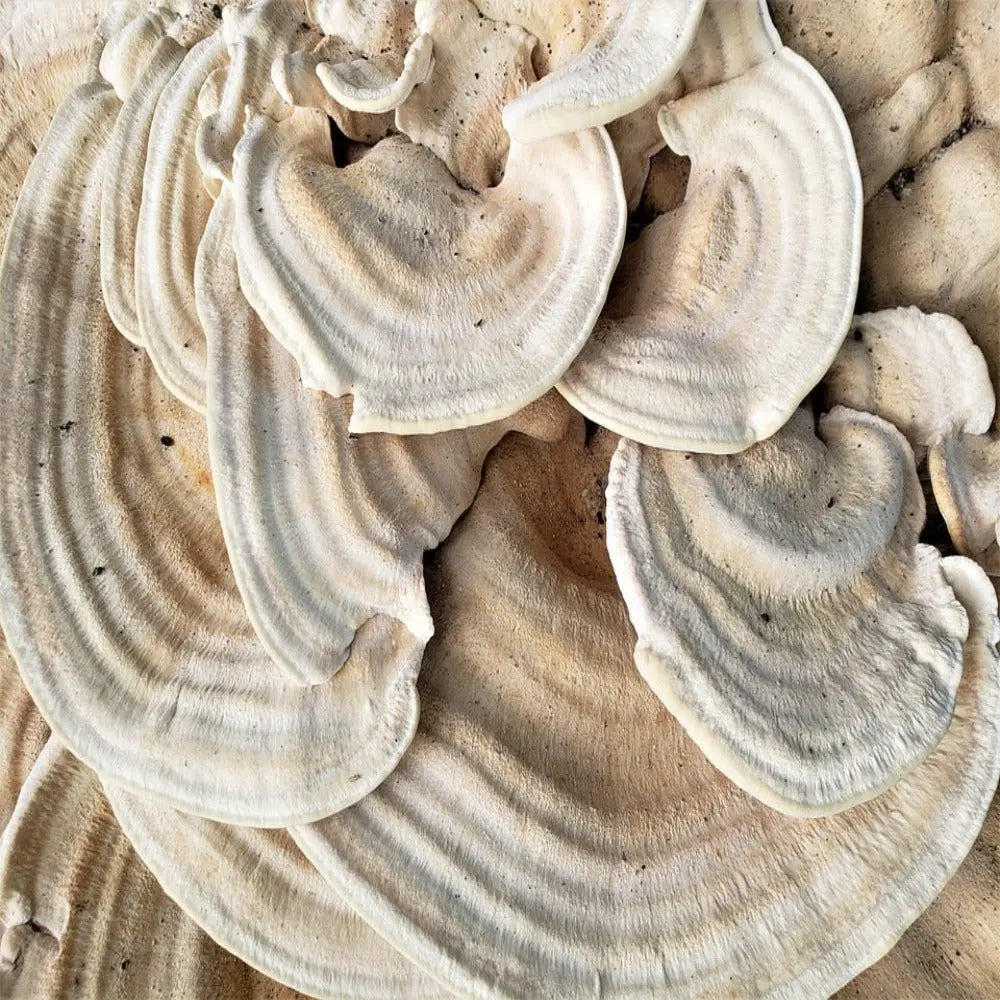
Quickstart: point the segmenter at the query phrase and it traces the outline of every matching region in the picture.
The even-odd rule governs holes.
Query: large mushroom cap
[[[515,140],[525,142],[602,125],[636,109],[657,95],[675,74],[693,40],[705,0],[607,0],[603,25],[597,30],[583,50],[559,66],[504,109],[503,123]]]
[[[144,355],[115,333],[101,305],[97,242],[102,173],[118,102],[111,88],[91,83],[75,91],[60,108],[25,181],[0,267],[0,342],[7,361],[0,372],[0,600],[3,624],[26,684],[55,732],[84,761],[114,780],[166,803],[220,819],[267,826],[320,817],[361,797],[393,767],[410,739],[418,715],[414,684],[421,646],[400,624],[376,615],[359,631],[348,665],[331,682],[304,688],[290,683],[256,640],[232,581],[211,486],[202,419],[163,393]]]
[[[715,770],[635,674],[630,651],[634,638],[612,583],[599,567],[567,566],[548,544],[579,554],[591,551],[601,523],[577,477],[603,473],[606,452],[559,446],[558,450],[511,438],[494,453],[477,501],[443,547],[429,593],[439,629],[427,651],[419,685],[423,708],[418,734],[396,771],[372,795],[336,816],[293,832],[300,846],[373,925],[452,990],[477,997],[722,996],[814,997],[826,995],[883,954],[940,889],[972,844],[992,796],[1000,764],[999,693],[996,661],[977,652],[967,657],[953,722],[936,749],[884,796],[829,819],[806,822],[784,816],[746,795]],[[573,501],[558,519],[529,521],[535,498],[544,492]]]
[[[770,805],[791,813],[820,815],[840,810],[887,788],[935,745],[951,721],[967,619],[943,578],[937,550],[917,543],[925,506],[911,450],[897,430],[878,418],[840,408],[821,419],[817,438],[811,416],[803,409],[776,436],[736,457],[695,456],[622,443],[612,463],[608,494],[608,540],[617,578],[639,637],[635,659],[645,679],[711,760],[735,782]]]
[[[396,136],[380,143],[359,162],[341,169],[333,165],[326,116],[299,110],[282,123],[255,117],[236,151],[234,195],[236,207],[235,241],[242,291],[273,335],[297,358],[305,385],[336,395],[354,394],[351,430],[423,433],[485,423],[512,414],[551,388],[584,344],[602,305],[624,237],[625,207],[616,157],[604,130],[580,133],[529,146],[513,145],[502,184],[479,195],[463,191],[432,152]]]
[[[684,204],[653,222],[626,251],[607,307],[592,336],[559,385],[572,404],[597,423],[653,446],[722,453],[739,451],[777,431],[826,370],[846,334],[852,316],[859,267],[862,205],[860,179],[847,124],[820,75],[796,55],[784,48],[735,79],[692,93],[662,110],[660,121],[669,146],[693,160]]]

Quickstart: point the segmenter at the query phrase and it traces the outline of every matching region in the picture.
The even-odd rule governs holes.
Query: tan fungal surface
[[[510,415],[550,390],[585,342],[602,307],[624,237],[625,207],[615,153],[603,129],[511,148],[503,183],[480,195],[463,191],[435,154],[398,136],[381,142],[359,162],[340,169],[333,164],[326,117],[301,109],[281,123],[255,117],[237,149],[235,173],[235,243],[242,290],[269,330],[298,361],[304,386],[355,397],[350,430],[425,433],[485,423]]]
[[[1000,576],[1000,433],[972,434],[956,433],[942,439],[930,451],[928,459],[934,496],[958,551],[979,561],[990,575]]]
[[[318,41],[318,32],[303,20],[305,8],[301,0],[257,0],[244,10],[233,7],[224,7],[221,34],[229,54],[229,65],[218,107],[197,126],[195,154],[202,172],[209,181],[231,180],[233,151],[242,134],[247,107],[278,117],[284,112],[280,97],[271,80],[272,63],[300,44]]]
[[[475,496],[484,457],[508,429],[515,428],[558,439],[569,417],[568,407],[556,396],[540,401],[531,411],[505,422],[432,436],[348,435],[351,398],[338,399],[300,386],[295,362],[267,332],[241,294],[232,243],[234,206],[227,191],[216,204],[200,250],[197,276],[199,309],[209,342],[209,452],[220,517],[235,577],[251,620],[267,650],[289,675],[304,682],[323,682],[346,661],[357,630],[374,614],[387,614],[402,622],[423,643],[434,631],[423,583],[423,552],[439,544]]]
[[[207,76],[227,60],[226,45],[221,34],[215,33],[194,45],[161,91],[150,126],[136,238],[135,293],[140,337],[164,385],[186,405],[204,412],[205,344],[194,301],[194,267],[197,250],[213,201],[204,185],[196,154],[196,139],[201,123],[197,99]]]
[[[690,94],[660,111],[660,125],[671,149],[691,158],[691,173],[683,205],[655,220],[626,248],[609,301],[592,336],[558,386],[572,404],[597,423],[649,445],[706,452],[737,452],[777,431],[825,372],[847,332],[854,304],[861,248],[861,184],[847,126],[827,87],[811,67],[786,48],[735,79]]]
[[[4,639],[0,635],[0,833],[2,833],[12,813],[21,787],[49,735],[49,730],[20,679],[16,665]]]
[[[316,997],[391,1000],[442,997],[445,992],[363,922],[301,853],[287,831],[228,826],[168,810],[107,784],[106,789],[117,818],[135,848],[171,898],[224,949],[273,978]]]
[[[710,759],[733,781],[771,806],[793,814],[824,815],[843,809],[889,788],[936,744],[951,721],[968,621],[943,577],[938,550],[917,543],[925,506],[911,450],[895,427],[868,415],[838,407],[821,419],[816,437],[811,415],[801,409],[778,434],[737,457],[692,456],[622,442],[612,462],[608,490],[608,548],[638,639],[635,661],[644,678]]]
[[[985,434],[992,422],[996,403],[985,360],[960,322],[941,313],[926,314],[912,306],[856,316],[849,335],[824,378],[823,387],[828,405],[842,405],[878,415],[893,424],[904,434],[914,450],[931,445],[951,433]]]
[[[522,92],[534,76],[530,59],[536,40],[521,27],[484,18],[470,0],[416,0],[415,15],[418,29],[433,40],[434,58],[430,75],[396,111],[396,126],[404,134],[438,154],[461,186],[480,192],[500,182],[509,146],[509,137],[501,122],[501,107]]]
[[[290,683],[257,642],[230,574],[209,475],[203,421],[163,393],[146,358],[113,331],[101,304],[97,243],[102,172],[118,101],[110,87],[93,84],[79,89],[63,105],[30,171],[11,228],[0,274],[0,343],[8,362],[0,373],[0,596],[4,629],[31,694],[54,730],[73,752],[108,777],[170,805],[219,819],[266,826],[317,818],[360,798],[394,766],[413,732],[418,711],[414,684],[420,647],[401,624],[374,617],[359,631],[347,666],[329,683],[304,688]]]
[[[953,722],[934,751],[885,795],[827,820],[793,820],[747,796],[711,766],[634,671],[626,610],[603,566],[584,557],[601,543],[588,488],[604,474],[608,452],[510,439],[492,457],[477,501],[441,550],[430,592],[438,630],[427,650],[419,684],[423,709],[416,739],[391,777],[356,806],[293,834],[305,852],[375,927],[448,987],[468,996],[811,996],[824,996],[883,954],[936,895],[975,839],[995,787],[998,765],[996,663],[981,656],[967,656]],[[978,602],[989,585],[974,566],[959,560]],[[968,613],[977,622],[989,616],[978,605]]]
[[[94,776],[52,737],[22,787],[13,818],[0,843],[0,992],[8,1000],[131,1000],[144,997],[166,1000],[218,1000],[221,996],[249,1000],[295,1000],[302,996],[265,978],[213,943],[167,896],[124,837]]]
[[[605,19],[581,51],[551,71],[503,110],[503,124],[515,140],[529,142],[560,134],[598,126],[633,111],[657,95],[677,71],[693,39],[706,0],[679,0],[667,4],[659,0],[619,0],[605,4]]]

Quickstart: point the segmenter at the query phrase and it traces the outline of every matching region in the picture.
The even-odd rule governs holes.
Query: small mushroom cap
[[[943,437],[959,431],[981,435],[990,429],[996,403],[985,360],[961,323],[942,313],[925,314],[914,306],[859,315],[822,383],[828,403],[873,413],[896,425],[915,449],[930,446]]]
[[[352,400],[302,388],[294,360],[267,332],[240,292],[234,250],[232,197],[227,190],[216,203],[200,248],[196,275],[199,310],[209,344],[208,427],[212,477],[232,568],[251,622],[274,660],[302,683],[324,682],[346,661],[358,628],[376,613],[389,615],[404,623],[417,639],[426,642],[434,631],[423,583],[423,553],[441,542],[475,495],[484,458],[509,427],[509,422],[428,436],[348,435]],[[542,434],[567,417],[567,403],[560,419],[555,413],[538,428]]]
[[[973,843],[992,797],[1000,764],[1000,690],[995,662],[967,659],[952,723],[935,750],[885,795],[831,818],[804,822],[763,806],[715,770],[634,672],[631,650],[634,639],[614,584],[596,570],[567,565],[549,545],[577,553],[599,546],[600,520],[574,479],[582,468],[602,476],[605,456],[561,443],[554,450],[511,437],[491,457],[477,501],[443,546],[428,581],[437,628],[420,677],[422,720],[408,753],[385,783],[353,808],[292,833],[308,856],[374,927],[451,989],[463,995],[490,997],[592,996],[598,983],[603,996],[826,996],[885,953],[941,889]],[[542,491],[574,502],[535,522],[527,514]]]
[[[435,154],[398,136],[381,142],[358,163],[339,169],[332,162],[326,117],[315,112],[299,111],[281,123],[255,117],[237,149],[234,190],[236,205],[235,242],[242,290],[267,327],[298,361],[304,385],[337,395],[353,394],[352,432],[430,433],[490,422],[512,414],[549,390],[584,344],[600,311],[625,235],[625,207],[616,157],[603,129],[511,148],[503,183],[480,196],[461,190]]]
[[[690,94],[661,110],[660,123],[671,149],[692,158],[686,199],[678,209],[658,218],[626,249],[608,305],[590,339],[558,386],[571,403],[594,421],[638,441],[658,447],[720,453],[737,452],[777,431],[828,368],[849,327],[858,280],[862,209],[860,181],[846,121],[816,70],[785,48],[734,80]]]
[[[160,40],[126,98],[115,122],[107,164],[102,183],[100,254],[102,290],[107,311],[118,330],[134,344],[142,345],[136,308],[135,265],[136,243],[148,144],[153,118],[160,95],[185,58],[186,50],[171,37]]]
[[[135,289],[140,338],[166,388],[187,405],[203,414],[205,407],[205,341],[196,310],[194,291],[194,267],[197,250],[213,202],[204,184],[194,148],[201,120],[198,104],[199,93],[208,75],[227,62],[226,43],[219,32],[195,44],[161,91],[150,127],[136,237]]]
[[[261,976],[213,943],[166,895],[124,837],[94,776],[52,737],[22,787],[14,816],[0,844],[0,928],[6,927],[0,940],[0,993],[8,1000],[133,1000],[142,996],[162,1000],[217,1000],[221,997],[238,997],[242,1000],[302,1000],[300,995]]]
[[[804,409],[773,437],[737,457],[690,456],[622,442],[612,463],[608,491],[608,546],[637,636],[636,662],[642,675],[711,761],[740,786],[773,807],[794,815],[829,815],[888,789],[938,742],[952,718],[967,618],[943,578],[937,550],[916,543],[925,512],[912,452],[897,430],[878,418],[837,407],[820,421],[818,438]]]
[[[471,0],[417,0],[415,15],[418,28],[434,41],[434,66],[421,84],[396,111],[396,127],[410,139],[431,149],[442,159],[461,186],[480,192],[500,181],[509,147],[509,137],[500,120],[503,104],[525,91],[527,83],[535,79],[530,57],[537,41],[521,27],[483,17]]]
[[[928,463],[934,496],[956,548],[962,553],[976,559],[991,575],[1000,576],[1000,433],[980,435],[957,433],[942,438],[929,452]]]
[[[516,141],[527,142],[601,125],[639,108],[658,94],[677,71],[694,38],[705,0],[677,0],[668,4],[659,0],[619,0],[616,10],[581,52],[556,68],[503,110],[503,124]]]
[[[329,684],[293,686],[270,660],[248,622],[228,564],[208,469],[203,420],[161,391],[145,356],[114,333],[101,302],[97,242],[102,173],[118,103],[111,88],[95,84],[76,89],[59,110],[26,179],[12,222],[0,270],[0,348],[9,362],[0,369],[0,604],[4,628],[27,687],[54,731],[79,758],[115,781],[177,807],[223,820],[270,827],[318,817],[360,798],[392,769],[412,737],[418,709],[414,685],[421,645],[400,625],[375,616],[358,632],[348,664]]]
[[[169,895],[204,931],[229,952],[270,977],[313,996],[335,1000],[346,997],[379,1000],[415,1000],[434,997],[443,1000],[443,990],[360,919],[302,854],[287,831],[228,826],[170,810],[104,783],[116,817],[134,847]]]
[[[150,60],[159,42],[166,32],[167,26],[160,12],[147,11],[138,14],[107,41],[101,54],[99,65],[102,77],[113,86],[120,101],[125,102]]]
[[[1000,945],[995,930],[995,916],[1000,899],[997,865],[1000,852],[1000,797],[995,797],[980,833],[968,856],[937,898],[886,956],[859,976],[837,996],[837,1000],[926,1000],[931,997],[991,997],[1000,995]],[[980,569],[962,557],[948,557],[941,562],[945,575],[970,617],[970,631],[965,650],[965,673],[1000,670],[996,649],[1000,636],[996,595]]]

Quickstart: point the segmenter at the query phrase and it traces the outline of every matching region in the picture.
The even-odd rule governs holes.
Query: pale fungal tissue
[[[1000,19],[990,0],[0,0],[0,996],[14,1000],[546,1000],[552,998],[979,1000],[1000,996],[1000,617]]]

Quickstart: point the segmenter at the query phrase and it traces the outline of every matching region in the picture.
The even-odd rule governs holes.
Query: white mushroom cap
[[[146,151],[154,114],[160,95],[185,58],[186,50],[171,37],[160,40],[124,102],[116,120],[102,185],[100,252],[102,290],[107,311],[118,330],[133,343],[142,345],[136,308],[135,267],[136,242],[146,163]]]
[[[242,1000],[301,1000],[300,996],[268,980],[219,948],[169,900],[120,831],[97,779],[53,738],[49,741],[21,791],[14,816],[0,843],[0,930],[0,993],[8,1000],[133,1000],[143,997],[165,1000],[217,1000],[221,997],[238,997]]]
[[[928,462],[934,496],[958,551],[974,558],[992,575],[1000,576],[1000,433],[988,434],[955,433],[942,439],[929,451]]]
[[[480,191],[499,183],[509,146],[509,137],[501,122],[501,109],[506,102],[522,93],[534,76],[530,57],[537,41],[521,27],[483,17],[471,0],[417,0],[414,13],[418,27],[434,44],[434,66],[425,80],[396,110],[396,126],[404,135],[437,153],[462,187]]]
[[[281,123],[255,117],[237,149],[235,170],[236,246],[242,290],[269,330],[299,362],[304,385],[337,395],[354,394],[351,431],[434,432],[489,422],[514,413],[552,387],[585,342],[601,308],[624,239],[625,207],[615,154],[604,130],[581,133],[530,146],[512,145],[503,183],[479,196],[462,190],[434,154],[399,137],[382,141],[360,162],[342,169],[332,165],[326,116],[300,110]]]
[[[483,458],[512,424],[556,435],[565,428],[570,407],[557,397],[546,405],[551,412],[544,426],[532,427],[530,413],[508,422],[428,436],[367,435],[355,440],[348,432],[352,401],[302,388],[294,361],[265,329],[240,292],[234,251],[232,198],[227,190],[216,204],[200,248],[196,275],[199,310],[209,344],[208,421],[212,475],[233,571],[251,621],[270,655],[294,678],[304,683],[323,682],[345,662],[358,628],[375,613],[387,614],[402,622],[423,643],[434,633],[423,582],[423,553],[441,542],[476,494]]]
[[[662,109],[660,122],[670,147],[693,160],[686,198],[680,208],[657,219],[626,249],[608,305],[589,340],[558,387],[572,404],[597,423],[652,446],[722,453],[739,451],[777,431],[827,369],[849,328],[859,269],[862,207],[860,181],[847,125],[835,101],[816,71],[787,48],[735,79],[691,94]]]
[[[714,764],[741,787],[776,809],[799,815],[829,815],[889,788],[936,744],[951,720],[968,621],[942,576],[937,550],[916,543],[924,517],[923,497],[910,448],[896,429],[876,417],[838,408],[820,420],[817,438],[809,412],[801,409],[776,436],[737,457],[694,456],[622,443],[612,462],[608,491],[608,547],[638,638],[635,660],[644,678]]]
[[[639,108],[658,94],[677,71],[694,38],[705,0],[679,0],[665,4],[663,0],[618,0],[603,26],[580,53],[559,66],[504,109],[502,122],[515,140],[527,142],[601,125]]]
[[[0,348],[8,362],[0,369],[0,604],[4,630],[28,688],[54,731],[82,760],[121,784],[174,806],[220,819],[268,827],[315,818],[355,801],[381,780],[403,753],[417,722],[415,682],[421,647],[401,626],[376,616],[358,632],[348,665],[330,683],[302,688],[289,683],[256,640],[231,577],[208,473],[203,420],[159,390],[145,356],[116,335],[102,309],[97,248],[101,174],[119,101],[109,87],[90,84],[75,91],[62,106],[28,174],[11,226],[0,272]]]
[[[587,547],[599,527],[562,471],[591,465],[590,455],[562,444],[552,450],[511,438],[497,448],[474,506],[442,548],[429,592],[438,628],[419,681],[423,710],[418,734],[397,769],[382,786],[351,809],[292,833],[306,853],[375,927],[456,993],[481,997],[593,996],[715,996],[824,997],[885,952],[938,893],[974,841],[995,788],[1000,760],[1000,690],[995,659],[967,657],[952,724],[935,750],[885,795],[829,819],[806,822],[784,816],[741,792],[709,763],[634,673],[630,649],[634,639],[612,581],[591,579],[560,562],[548,539],[574,552]],[[530,524],[521,507],[543,489],[579,500],[552,523]]]
[[[227,61],[226,46],[221,34],[216,33],[195,44],[161,91],[150,128],[136,237],[135,288],[139,335],[164,385],[182,402],[204,413],[205,345],[194,299],[194,268],[196,253],[213,201],[204,186],[194,147],[201,122],[197,98],[207,76]]]
[[[265,974],[314,997],[383,1000],[441,998],[444,991],[359,918],[307,860],[286,830],[262,830],[215,823],[163,808],[105,783],[105,789],[118,821],[143,861],[150,867],[166,893],[223,948]]]
[[[108,40],[101,54],[99,65],[102,77],[113,86],[120,101],[125,102],[146,67],[158,43],[165,33],[166,25],[158,12],[148,11],[139,14]]]
[[[925,314],[914,306],[855,316],[851,330],[823,382],[827,402],[873,413],[896,425],[915,449],[930,446],[943,437],[959,431],[983,435],[991,426],[996,403],[985,360],[961,323],[942,313]]]

